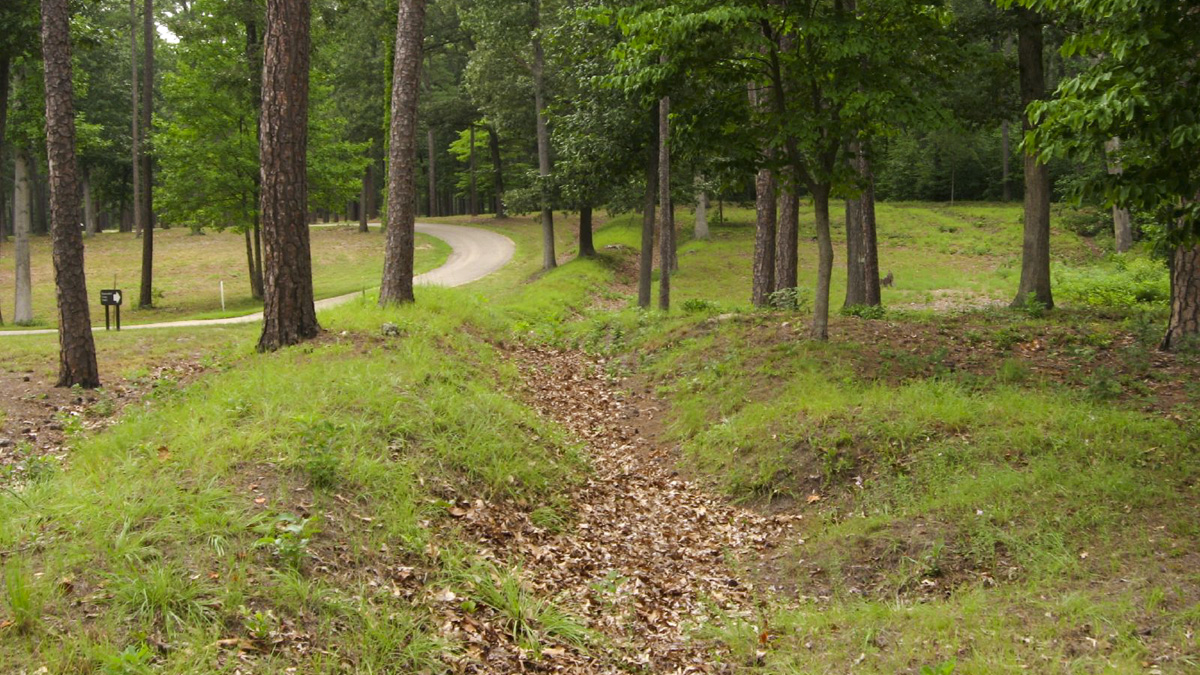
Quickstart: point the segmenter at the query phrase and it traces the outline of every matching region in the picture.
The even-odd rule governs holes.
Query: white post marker
[[[220,289],[220,294],[222,311],[224,312],[226,307],[225,306],[225,296],[224,289],[223,280],[219,281]]]

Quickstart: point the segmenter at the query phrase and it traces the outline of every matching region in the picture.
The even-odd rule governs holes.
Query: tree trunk
[[[814,307],[814,315],[811,333],[813,340],[828,340],[828,328],[831,278],[833,263],[833,250],[830,229],[829,200],[830,185],[825,184],[812,186],[818,247],[818,276]]]
[[[477,169],[476,144],[476,127],[473,122],[469,128],[469,140],[470,144],[469,157],[469,208],[471,217],[476,218],[479,214],[479,210],[477,186]]]
[[[673,206],[671,201],[670,154],[670,125],[669,121],[670,97],[662,97],[659,106],[659,211],[660,277],[658,307],[664,312],[670,309],[670,276],[676,264],[673,259],[675,254]]]
[[[639,253],[639,283],[638,306],[647,309],[651,303],[651,292],[654,249],[655,225],[655,210],[657,191],[659,151],[657,136],[659,120],[658,104],[651,109],[653,125],[652,141],[647,147],[648,155],[646,161],[646,185],[641,234],[641,247]]]
[[[249,227],[243,230],[244,236],[248,270],[248,277],[251,289],[252,298],[256,300],[261,300],[261,293],[256,282],[257,277],[251,239],[251,231]]]
[[[96,216],[91,188],[90,175],[89,170],[81,169],[82,181],[82,192],[84,215],[85,235],[90,237],[96,234],[97,229]]]
[[[141,197],[142,201],[141,205],[143,229],[141,278],[139,308],[148,308],[153,306],[153,236],[154,224],[152,180],[152,158],[144,142],[140,148],[140,161],[142,165],[140,176],[142,182]],[[142,133],[148,135],[151,131],[153,108],[154,56],[155,26],[153,10],[153,0],[144,0],[143,71],[142,121],[141,128]]]
[[[752,303],[758,307],[767,305],[771,294],[775,291],[775,281],[774,277],[775,265],[777,207],[775,198],[776,184],[773,172],[769,169],[759,169],[756,178],[756,229],[753,270]]]
[[[413,283],[415,238],[417,127],[420,70],[424,34],[425,0],[400,0],[394,58],[389,141],[389,167],[387,197],[387,219],[385,261],[379,301],[381,305],[414,301]],[[437,193],[431,189],[431,196]]]
[[[1194,344],[1200,334],[1200,245],[1178,246],[1172,253],[1170,268],[1171,292],[1171,310],[1166,335],[1161,346],[1162,350],[1176,350],[1190,343]]]
[[[1131,215],[1128,209],[1113,205],[1113,212],[1115,247],[1117,253],[1125,253],[1133,247],[1132,234]],[[1106,152],[1109,157],[1108,166],[1108,174],[1113,175],[1121,175],[1123,171],[1118,154],[1120,149],[1120,138],[1113,137],[1105,146]]]
[[[495,126],[491,125],[488,129],[489,135],[489,146],[493,167],[495,190],[495,217],[501,219],[506,217],[506,211],[504,203],[504,185],[502,160],[498,132]]]
[[[365,167],[362,185],[361,196],[358,210],[359,220],[359,233],[365,233],[369,232],[369,219],[368,206],[372,189],[372,167],[370,163]]]
[[[856,142],[850,149],[852,167],[859,176],[862,192],[856,197],[847,200],[846,236],[847,240],[847,282],[845,307],[859,305],[877,306],[881,304],[881,296],[876,233],[876,222],[872,172],[864,149]]]
[[[785,181],[779,187],[779,217],[776,234],[774,290],[794,288],[798,285],[798,220],[799,200],[791,168],[784,168]]]
[[[93,388],[100,385],[95,348],[91,328],[84,267],[84,249],[80,227],[79,185],[75,153],[75,123],[68,0],[42,0],[42,44],[45,84],[47,156],[50,169],[51,233],[59,325],[60,365],[57,386]]]
[[[308,0],[267,0],[260,141],[261,185],[261,205],[264,257],[264,329],[258,345],[259,351],[270,351],[314,337],[320,329],[316,319],[313,294],[309,232],[305,217],[307,198],[306,163],[310,43],[309,38],[310,10]]]
[[[544,53],[541,41],[537,35],[540,7],[540,3],[535,3],[535,19],[533,45],[533,73],[536,115],[536,127],[539,173],[542,183],[540,187],[542,233],[543,237],[543,270],[556,268],[556,264],[553,212],[548,186],[551,174],[550,141],[546,115],[544,63]]]
[[[1010,166],[1010,125],[1008,120],[1003,120],[1001,127],[1002,181],[1002,199],[1005,203],[1011,201]]]
[[[438,202],[438,198],[436,186],[436,167],[435,136],[434,131],[431,127],[427,129],[427,170],[428,192],[428,209],[430,218],[439,216]]]
[[[140,120],[138,60],[137,38],[139,27],[136,0],[129,0],[130,14],[131,74],[131,154],[133,201],[132,210],[133,223],[132,228],[138,237],[142,232],[141,209],[142,200],[141,196],[142,184],[140,175],[141,171],[141,137]]]
[[[32,323],[30,242],[32,193],[28,168],[30,160],[27,152],[23,148],[16,151],[14,158],[14,250],[15,282],[15,305],[13,321],[18,324]]]
[[[1013,306],[1023,306],[1030,297],[1046,308],[1053,308],[1050,272],[1050,181],[1048,168],[1037,160],[1036,155],[1026,151],[1024,158],[1025,189],[1024,204],[1024,234],[1021,279]],[[1043,57],[1043,26],[1040,16],[1022,7],[1017,10],[1020,21],[1018,29],[1018,49],[1022,103],[1026,108],[1034,101],[1044,98],[1045,88]],[[1023,129],[1028,133],[1034,126],[1027,113],[1023,117]]]
[[[594,247],[593,234],[593,207],[590,204],[581,206],[579,219],[579,257],[593,257],[597,254]]]
[[[707,194],[703,189],[697,192],[694,221],[694,239],[699,240],[707,240],[710,235],[708,223],[708,218],[709,198]]]

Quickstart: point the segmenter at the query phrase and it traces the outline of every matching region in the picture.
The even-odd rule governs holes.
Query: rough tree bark
[[[310,43],[309,38],[310,10],[308,0],[267,0],[260,140],[261,188],[260,206],[264,255],[264,328],[258,344],[259,351],[270,351],[315,337],[320,329],[316,319],[313,295],[309,230],[306,220],[307,193],[306,164]]]
[[[100,382],[91,327],[84,269],[84,250],[80,222],[79,188],[75,151],[75,124],[68,0],[41,0],[42,21],[41,32],[45,82],[47,153],[50,170],[51,234],[59,325],[60,365],[57,386],[66,387],[77,385],[86,388],[98,387]]]
[[[701,189],[697,192],[696,199],[696,204],[694,218],[694,230],[693,237],[697,240],[707,240],[710,235],[708,223],[709,196],[705,190]]]
[[[769,297],[775,290],[774,265],[777,212],[775,195],[776,189],[776,182],[772,171],[764,168],[759,170],[756,177],[756,227],[753,272],[752,303],[757,307],[765,306],[769,302]]]
[[[415,237],[417,124],[420,70],[424,34],[425,0],[400,0],[394,56],[389,145],[389,170],[387,186],[387,219],[385,261],[379,301],[381,305],[414,301],[413,274]]]
[[[138,307],[143,308],[153,307],[153,234],[154,226],[152,178],[152,158],[147,149],[147,145],[143,142],[140,146],[140,158],[141,202],[139,206],[143,226],[142,233],[142,257],[140,290]],[[142,103],[141,114],[141,130],[143,134],[149,134],[152,123],[153,101],[155,24],[153,10],[153,0],[144,0],[143,69]]]
[[[1115,250],[1119,253],[1124,253],[1132,249],[1132,233],[1131,214],[1129,209],[1119,207],[1114,205],[1112,210],[1114,226]],[[1107,168],[1109,175],[1121,175],[1123,170],[1119,159],[1120,139],[1115,137],[1105,145],[1106,152],[1110,157]]]
[[[651,140],[647,147],[645,190],[641,235],[641,245],[639,253],[639,279],[638,306],[647,309],[651,303],[651,292],[654,250],[655,222],[655,209],[657,193],[659,148],[657,139],[659,121],[658,104],[651,108],[652,129]]]
[[[550,141],[546,111],[546,97],[544,51],[539,33],[540,19],[540,2],[534,2],[533,51],[532,74],[534,86],[536,121],[536,130],[539,172],[543,184],[541,188],[541,217],[543,240],[543,269],[548,270],[556,267],[553,209],[547,193],[547,185],[551,177]]]
[[[876,230],[875,204],[872,173],[869,160],[861,144],[855,143],[850,146],[850,161],[860,180],[862,191],[858,196],[847,200],[846,234],[847,240],[847,283],[845,303],[847,307],[858,305],[877,306],[881,304],[881,297]]]
[[[659,310],[668,311],[670,306],[670,280],[675,252],[673,206],[671,201],[670,156],[670,125],[669,121],[670,97],[663,97],[659,104],[659,158],[658,162],[659,204],[659,212],[660,278],[658,304]]]
[[[496,126],[491,124],[488,128],[489,138],[489,147],[493,168],[495,191],[495,218],[500,219],[506,218],[506,211],[504,203],[504,190],[503,169],[498,132]]]
[[[783,171],[783,182],[778,186],[779,198],[778,224],[776,230],[776,240],[774,286],[775,290],[794,288],[798,285],[798,222],[799,198],[797,194],[791,168],[786,166]]]
[[[15,279],[15,304],[13,321],[18,324],[27,324],[32,322],[30,250],[32,192],[28,169],[30,161],[27,151],[20,147],[14,155],[14,253]]]
[[[1050,179],[1047,165],[1038,162],[1036,155],[1026,152],[1024,158],[1025,193],[1024,200],[1024,232],[1021,279],[1013,306],[1022,306],[1031,298],[1048,309],[1053,307],[1050,272]],[[1024,8],[1018,8],[1018,52],[1022,103],[1025,107],[1045,96],[1045,83],[1043,59],[1043,24],[1039,15]],[[1023,117],[1023,129],[1027,132],[1033,128],[1033,122],[1026,113]]]
[[[579,257],[593,257],[597,254],[594,247],[593,230],[593,207],[589,204],[580,207],[579,236]]]
[[[1200,334],[1200,245],[1178,246],[1173,252],[1170,261],[1171,298],[1171,310],[1166,335],[1161,346],[1163,350],[1175,350],[1196,339]]]
[[[818,275],[814,306],[814,316],[811,331],[811,338],[818,340],[827,340],[830,297],[830,288],[833,263],[833,250],[830,229],[829,203],[831,188],[827,183],[809,186],[813,196],[816,231],[818,243]]]

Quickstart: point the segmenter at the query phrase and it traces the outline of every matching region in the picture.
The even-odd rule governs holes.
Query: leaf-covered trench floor
[[[604,373],[603,364],[577,352],[509,345],[505,350],[522,371],[527,399],[541,414],[560,423],[585,445],[593,469],[565,507],[571,521],[561,528],[547,528],[511,505],[476,502],[458,509],[462,529],[482,546],[482,555],[502,569],[516,564],[522,584],[580,622],[588,637],[573,645],[569,639],[534,651],[520,641],[520,621],[505,613],[467,611],[453,593],[442,593],[442,632],[466,645],[466,650],[450,659],[458,672],[655,673],[726,673],[733,668],[718,641],[703,639],[705,625],[735,617],[754,623],[763,598],[737,562],[780,546],[791,534],[798,515],[765,516],[733,505],[677,474],[673,449],[652,442],[661,406],[644,392],[627,393]]]

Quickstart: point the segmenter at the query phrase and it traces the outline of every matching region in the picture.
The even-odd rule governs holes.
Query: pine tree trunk
[[[1047,166],[1039,162],[1034,154],[1027,152],[1024,156],[1025,189],[1024,204],[1024,232],[1021,279],[1013,306],[1023,306],[1030,297],[1046,308],[1053,308],[1050,271],[1050,180]],[[1046,96],[1043,60],[1043,26],[1041,18],[1034,12],[1022,8],[1017,10],[1020,21],[1018,29],[1018,53],[1020,69],[1020,85],[1023,107]],[[1027,113],[1023,117],[1023,128],[1027,133],[1034,127]]]
[[[659,211],[660,277],[658,306],[660,310],[667,311],[670,307],[670,275],[677,264],[674,260],[675,251],[673,207],[671,199],[670,154],[670,125],[669,121],[670,97],[662,97],[659,106]]]
[[[784,168],[785,179],[779,187],[779,217],[776,234],[774,290],[794,288],[798,285],[798,221],[799,200],[790,168]]]
[[[855,142],[850,149],[852,167],[859,176],[862,192],[857,196],[846,201],[847,270],[846,307],[858,305],[877,306],[881,304],[881,297],[876,234],[876,224],[873,179],[869,161],[862,147]]]
[[[493,167],[495,190],[495,218],[500,219],[507,217],[504,202],[504,190],[503,169],[499,138],[497,128],[493,125],[488,127],[489,137],[489,146]]]
[[[28,324],[32,321],[30,239],[32,221],[31,212],[32,193],[28,171],[30,160],[27,152],[23,149],[18,149],[14,157],[14,255],[15,277],[15,304],[13,321],[18,324]]]
[[[830,185],[817,185],[812,187],[818,248],[818,276],[814,307],[814,314],[811,337],[817,340],[828,340],[828,330],[831,278],[834,259],[831,239],[829,205]]]
[[[1179,246],[1172,252],[1170,268],[1171,290],[1171,310],[1166,335],[1161,346],[1163,350],[1176,350],[1196,341],[1200,336],[1200,245]]]
[[[477,169],[476,144],[476,127],[473,122],[469,128],[469,140],[470,144],[469,157],[469,213],[472,218],[478,217],[479,211],[477,184]]]
[[[131,154],[133,199],[132,210],[132,228],[136,236],[140,236],[142,231],[141,210],[142,199],[141,162],[141,141],[139,93],[140,84],[138,72],[138,59],[137,38],[139,27],[136,0],[129,0],[130,12],[131,76]]]
[[[704,190],[699,190],[696,196],[696,204],[694,218],[694,232],[693,237],[697,240],[707,240],[710,236],[708,221],[709,198],[707,194]]]
[[[776,182],[772,170],[763,168],[759,170],[756,177],[756,224],[752,292],[752,303],[758,307],[767,305],[771,294],[776,290],[774,277],[775,265],[777,209],[775,196],[776,190]]]
[[[372,168],[369,163],[364,170],[364,175],[362,183],[361,194],[358,211],[359,219],[359,233],[365,233],[369,232],[369,222],[368,205],[372,188]]]
[[[400,0],[394,58],[389,139],[389,169],[387,187],[387,219],[385,261],[379,301],[381,305],[414,301],[413,283],[415,239],[417,129],[418,102],[426,4],[424,0]],[[431,189],[431,209],[436,191]]]
[[[550,155],[550,139],[546,114],[546,93],[544,67],[544,53],[541,41],[537,35],[540,7],[540,3],[535,3],[535,18],[533,46],[533,73],[535,101],[537,146],[539,167],[539,174],[543,183],[540,187],[542,233],[543,237],[543,270],[549,270],[556,267],[555,242],[553,216],[553,208],[548,191],[548,185],[552,171]]]
[[[313,294],[309,232],[305,217],[307,201],[306,163],[310,45],[309,38],[310,12],[308,0],[267,0],[260,141],[261,183],[261,206],[264,258],[264,329],[258,345],[259,351],[270,351],[315,337],[320,329],[316,319]]]
[[[651,294],[656,216],[655,209],[657,192],[659,148],[658,143],[658,127],[659,121],[658,104],[651,109],[653,131],[651,135],[652,141],[647,147],[645,190],[639,258],[639,281],[638,306],[647,309],[651,303]]]
[[[139,304],[139,308],[148,308],[153,306],[153,233],[155,222],[153,208],[152,158],[144,142],[140,147],[142,167],[140,177],[142,184],[142,220],[143,224],[141,281]],[[151,129],[153,110],[154,56],[155,26],[153,8],[153,0],[144,0],[144,57],[143,62],[142,133],[148,135]]]
[[[589,204],[580,207],[579,236],[579,257],[593,257],[597,254],[594,247],[593,232],[593,207]]]
[[[42,44],[45,84],[47,153],[50,169],[51,233],[59,324],[60,366],[57,386],[93,388],[100,385],[95,348],[91,328],[84,267],[84,250],[80,222],[79,186],[75,153],[75,124],[68,0],[42,0]]]

